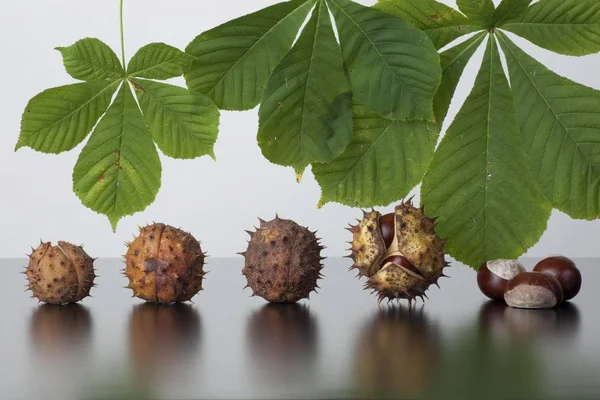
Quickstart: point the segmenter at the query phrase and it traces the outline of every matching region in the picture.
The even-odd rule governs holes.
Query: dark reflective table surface
[[[409,310],[406,302],[378,307],[376,297],[361,289],[364,281],[356,280],[345,259],[327,259],[319,294],[296,305],[267,305],[261,298],[251,297],[241,273],[241,259],[211,259],[204,290],[194,298],[194,304],[163,306],[143,303],[122,287],[128,282],[119,272],[123,264],[117,259],[98,259],[98,287],[80,304],[63,307],[40,305],[23,292],[26,278],[18,273],[26,260],[0,260],[0,399],[176,399],[299,398],[488,399],[600,399],[600,259],[576,259],[584,278],[582,292],[569,305],[553,310],[518,310],[488,301],[478,291],[473,270],[457,264],[447,270],[451,278],[440,281],[441,290],[433,287],[424,306],[420,302]],[[524,262],[530,269],[537,260],[524,258]]]

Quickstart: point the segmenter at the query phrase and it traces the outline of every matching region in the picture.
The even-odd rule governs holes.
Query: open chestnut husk
[[[579,270],[571,259],[563,256],[552,256],[544,259],[537,263],[533,270],[534,271],[547,273],[553,275],[558,280],[562,287],[564,295],[564,300],[570,300],[578,294],[580,290],[582,282],[582,277]]]
[[[558,280],[552,275],[540,272],[525,272],[518,275],[508,282],[504,296],[504,300],[510,307],[535,309],[546,308],[551,308],[563,302],[563,290]]]
[[[479,287],[483,294],[492,299],[501,301],[504,300],[504,295],[507,283],[516,276],[526,271],[525,267],[519,262],[515,260],[503,259],[489,261],[480,266],[477,275],[477,282]]]

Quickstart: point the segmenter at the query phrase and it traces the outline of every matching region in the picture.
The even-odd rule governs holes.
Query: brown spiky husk
[[[58,305],[78,302],[88,296],[94,284],[95,275],[93,263],[94,261],[82,248],[60,240],[57,246],[53,246],[50,242],[43,243],[31,253],[28,267],[25,272],[29,282],[28,289],[32,291],[32,296],[45,303]]]
[[[423,299],[427,297],[425,293],[432,284],[437,285],[439,278],[444,276],[443,271],[449,264],[445,261],[444,242],[436,233],[434,220],[425,216],[422,208],[415,208],[410,200],[395,207],[394,216],[394,229],[395,235],[390,245],[386,246],[382,234],[380,223],[382,215],[378,211],[364,212],[363,219],[355,226],[351,226],[349,230],[353,233],[351,258],[355,261],[350,269],[357,269],[360,275],[368,278],[364,289],[370,289],[377,293],[379,302],[385,299],[406,299],[411,303],[416,298]],[[394,256],[403,257],[410,263],[410,267],[385,260]]]
[[[130,243],[126,256],[126,265],[125,274],[129,280],[128,288],[132,289],[133,295],[147,301],[168,304],[188,301],[202,289],[202,282],[205,274],[203,270],[205,255],[201,249],[200,243],[189,233],[161,223],[156,223],[140,229],[139,235]]]
[[[259,295],[269,302],[278,303],[293,303],[305,298],[309,298],[310,293],[316,290],[323,266],[321,262],[324,258],[319,254],[323,248],[314,233],[290,220],[282,219],[276,216],[274,220],[267,222],[261,220],[259,228],[254,232],[248,232],[251,237],[246,252],[241,253],[245,258],[245,265],[242,272],[247,278],[248,285],[253,291],[253,295]]]

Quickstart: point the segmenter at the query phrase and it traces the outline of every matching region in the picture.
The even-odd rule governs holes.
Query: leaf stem
[[[126,71],[125,47],[124,38],[124,34],[123,13],[123,6],[124,0],[120,0],[120,26],[121,48],[121,52],[122,58],[123,70]]]

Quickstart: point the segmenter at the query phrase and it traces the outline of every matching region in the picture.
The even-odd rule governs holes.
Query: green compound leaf
[[[495,7],[492,0],[457,0],[457,5],[462,12],[473,22],[479,24],[479,26],[486,28],[492,24]]]
[[[331,201],[355,207],[385,206],[406,196],[410,191],[422,178],[431,160],[438,136],[428,123],[423,121],[404,122],[385,119],[359,105],[353,105],[354,135],[351,143],[343,154],[329,164],[314,164],[312,170],[322,190],[321,205]]]
[[[541,47],[561,54],[579,56],[600,52],[600,3],[596,0],[542,0],[530,6],[525,15],[514,21],[510,21],[502,25],[501,28],[508,30],[528,40]]]
[[[499,26],[507,21],[520,19],[526,12],[532,0],[503,0],[496,9],[493,15],[493,19],[492,24],[495,26]]]
[[[259,113],[259,126],[258,141],[264,156],[272,162],[280,165],[293,166],[300,175],[308,165],[315,162],[329,162],[342,153],[352,138],[352,94],[345,75],[341,51],[335,38],[328,10],[325,2],[320,2],[296,44],[277,67],[268,83]]]
[[[453,257],[475,268],[487,260],[501,258],[516,258],[537,242],[544,231],[551,212],[551,206],[539,191],[527,165],[520,138],[511,92],[504,74],[493,35],[488,43],[483,63],[473,89],[438,148],[422,184],[422,200],[429,216],[438,216],[437,229],[440,236],[448,238],[446,248]]]
[[[400,18],[414,25],[428,35],[437,49],[439,49],[461,36],[481,29],[481,27],[473,23],[461,13],[446,5],[433,0],[379,0],[375,7],[389,14]]]
[[[576,83],[554,73],[521,50],[504,35],[500,35],[500,42],[507,59],[517,114],[523,139],[524,148],[533,173],[542,191],[555,207],[574,218],[591,219],[597,218],[600,214],[600,92]]]
[[[98,39],[94,38],[85,38],[68,47],[58,47],[55,49],[60,51],[62,55],[64,65],[68,73],[75,79],[87,81],[110,80],[116,80],[124,76],[123,67],[116,55],[110,47]]]
[[[188,54],[172,46],[162,43],[151,43],[141,48],[132,58],[129,63],[127,72],[131,76],[150,79],[165,80],[183,75],[191,66],[194,58]]]
[[[80,83],[49,89],[37,95],[29,101],[23,114],[21,124],[21,132],[15,150],[25,146],[41,152],[55,154],[71,150],[83,141],[109,106],[112,96],[119,85],[119,81],[111,83],[104,82]]]
[[[248,15],[235,19],[201,34],[188,45],[186,52],[192,55],[196,58],[191,69],[185,75],[188,87],[210,97],[220,109],[231,110],[245,110],[254,108],[260,101],[266,84],[272,72],[288,51],[308,13],[316,0],[294,0],[277,4]]]
[[[114,102],[96,128],[80,155],[73,172],[73,189],[84,205],[100,213],[107,215],[114,230],[120,218],[143,210],[153,202],[160,187],[161,175],[161,166],[159,157],[147,127],[133,96],[129,85],[124,82]]]
[[[204,155],[208,155],[214,158],[213,148],[217,138],[219,123],[219,111],[212,101],[207,97],[180,87],[147,80],[136,79],[133,84],[143,113],[152,135],[160,149],[168,156],[181,159],[192,159]]]
[[[442,78],[440,86],[434,100],[433,106],[437,129],[441,129],[451,103],[451,101],[464,70],[468,62],[479,47],[487,35],[487,31],[485,33],[474,36],[459,45],[440,53],[442,72]]]
[[[433,120],[432,101],[440,82],[441,74],[438,54],[428,36],[409,23],[378,10],[362,6],[348,0],[327,0],[330,9],[336,21],[344,59],[349,73],[355,99],[371,110],[387,118],[403,120],[412,119]]]

